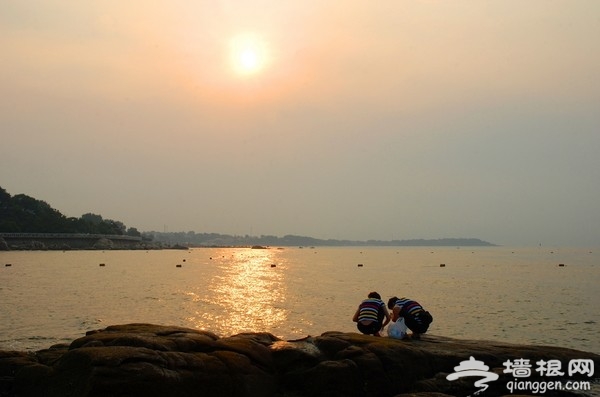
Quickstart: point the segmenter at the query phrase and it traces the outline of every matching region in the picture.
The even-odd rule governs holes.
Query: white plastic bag
[[[387,331],[390,338],[401,339],[402,339],[406,336],[407,332],[407,326],[406,326],[403,318],[401,317],[400,316],[396,322],[391,322],[388,327]]]

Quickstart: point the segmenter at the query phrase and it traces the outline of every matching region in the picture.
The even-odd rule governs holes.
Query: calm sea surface
[[[223,337],[246,331],[267,331],[285,339],[295,339],[332,330],[353,332],[357,330],[351,318],[359,302],[372,290],[378,291],[385,300],[394,295],[411,297],[419,302],[435,316],[429,333],[451,337],[561,346],[600,353],[600,249],[534,248],[383,248],[364,247],[255,249],[238,248],[147,251],[0,252],[0,350],[42,349],[83,336],[86,331],[124,323],[145,322],[209,330]]]

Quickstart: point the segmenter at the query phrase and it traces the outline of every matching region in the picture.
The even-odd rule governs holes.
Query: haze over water
[[[410,297],[422,303],[435,317],[429,333],[451,337],[561,346],[600,353],[599,322],[600,251],[591,249],[509,248],[505,247],[471,248],[383,248],[363,247],[256,249],[243,248],[143,251],[0,252],[0,300],[2,307],[0,326],[0,349],[28,350],[45,348],[83,336],[86,331],[122,323],[145,322],[205,329],[224,337],[244,331],[267,331],[287,340],[334,331],[357,332],[351,317],[359,302],[372,290],[377,290],[385,300],[393,295]]]
[[[504,246],[600,246],[600,185],[595,170],[600,169],[600,85],[597,78],[600,67],[600,0],[377,1],[345,0],[262,1],[122,1],[0,0],[0,88],[0,186],[12,194],[25,194],[45,201],[69,218],[92,212],[142,231],[195,231],[240,235],[296,235],[327,239],[369,240],[458,238],[473,237]]]

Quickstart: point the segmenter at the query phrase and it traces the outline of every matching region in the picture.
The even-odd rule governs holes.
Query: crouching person
[[[418,302],[407,298],[401,298],[393,297],[388,300],[388,307],[392,312],[392,320],[393,322],[397,321],[399,317],[403,318],[406,325],[412,332],[411,338],[415,339],[420,339],[420,335],[426,333],[433,319],[430,313],[423,308]]]
[[[381,336],[380,332],[390,321],[391,316],[380,296],[377,292],[372,292],[368,294],[368,299],[362,301],[360,304],[353,317],[353,321],[357,323],[357,327],[360,332],[368,335]]]

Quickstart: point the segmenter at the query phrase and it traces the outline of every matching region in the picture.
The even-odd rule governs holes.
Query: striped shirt
[[[381,322],[383,317],[383,312],[385,305],[382,300],[373,298],[369,298],[361,302],[359,309],[358,322],[366,321],[370,321]]]
[[[424,311],[423,307],[416,301],[405,298],[401,298],[396,301],[395,306],[400,308],[399,316],[403,317],[410,316],[412,317]]]

